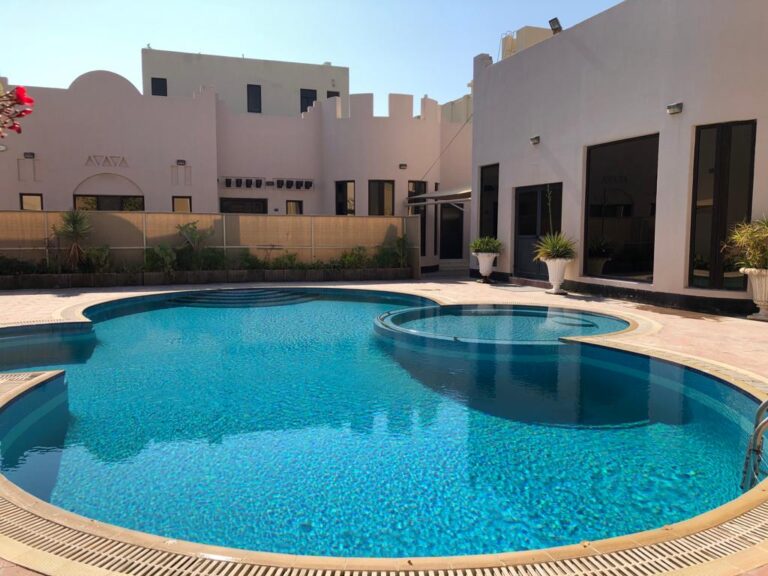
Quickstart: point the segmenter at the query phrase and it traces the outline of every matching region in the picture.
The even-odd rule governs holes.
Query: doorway
[[[442,204],[440,207],[440,259],[462,259],[464,243],[463,238],[464,216],[462,208],[454,204]]]
[[[560,232],[561,228],[562,202],[562,182],[516,188],[515,201],[515,238],[514,261],[514,276],[537,279],[547,279],[546,265],[542,262],[534,260],[534,253],[536,245],[540,238],[546,234]]]

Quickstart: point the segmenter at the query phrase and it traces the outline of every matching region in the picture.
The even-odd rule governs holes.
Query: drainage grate
[[[647,576],[698,565],[747,549],[768,538],[768,502],[763,503],[745,513],[722,524],[690,535],[654,544],[618,551],[575,558],[491,568],[455,570],[367,571],[359,570],[300,569],[255,564],[241,561],[216,559],[199,555],[182,554],[129,543],[92,534],[50,521],[0,496],[0,534],[26,546],[72,561],[118,574],[134,575],[161,574],[165,576],[443,576],[526,576],[534,575],[590,576]]]

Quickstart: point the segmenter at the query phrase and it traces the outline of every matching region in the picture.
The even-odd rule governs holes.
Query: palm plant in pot
[[[479,265],[479,271],[483,282],[488,283],[492,270],[494,261],[498,256],[502,248],[502,243],[496,238],[488,236],[476,238],[470,243],[470,250],[473,256],[477,258]]]
[[[735,226],[732,230],[725,248],[735,259],[740,268],[740,272],[748,276],[752,291],[752,297],[759,310],[758,312],[749,316],[750,319],[768,321],[768,218],[765,217],[759,220],[741,223]]]
[[[536,260],[543,261],[547,265],[549,281],[552,285],[552,289],[547,293],[556,294],[567,294],[561,287],[565,274],[565,270],[568,263],[574,259],[575,255],[575,243],[570,239],[560,232],[545,235],[537,242],[534,254]]]

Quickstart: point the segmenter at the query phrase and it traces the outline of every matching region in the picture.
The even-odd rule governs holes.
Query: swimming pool
[[[66,386],[55,382],[25,394],[0,413],[0,469],[12,481],[38,497],[66,509],[113,524],[179,539],[266,551],[333,556],[435,556],[486,553],[546,547],[623,534],[686,519],[738,496],[740,465],[755,402],[729,386],[695,371],[638,355],[557,340],[536,346],[514,345],[501,352],[419,348],[373,333],[373,320],[380,315],[430,302],[379,293],[296,291],[236,292],[122,303],[90,311],[96,322],[92,333],[33,338],[0,346],[0,368],[59,367],[67,370]]]

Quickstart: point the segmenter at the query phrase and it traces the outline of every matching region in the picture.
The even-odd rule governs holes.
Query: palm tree
[[[70,245],[67,254],[67,259],[72,270],[77,270],[85,258],[85,251],[82,244],[90,234],[92,228],[87,213],[79,210],[71,210],[62,214],[60,226],[53,225],[53,231],[57,238],[67,241]]]

